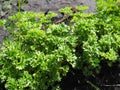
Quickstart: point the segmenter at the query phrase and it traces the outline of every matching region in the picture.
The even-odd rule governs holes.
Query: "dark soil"
[[[62,90],[120,90],[120,68],[118,64],[116,63],[114,63],[112,67],[109,67],[106,62],[101,62],[101,67],[102,67],[100,71],[101,71],[100,73],[95,75],[96,76],[85,76],[82,72],[81,70],[77,70],[71,69],[70,70],[67,75],[67,76],[63,78],[61,82],[61,86]]]
[[[66,77],[64,77],[60,83],[61,89],[64,90],[96,90],[95,87],[100,88],[97,90],[120,90],[120,67],[119,67],[116,62],[112,67],[108,67],[108,64],[107,66],[106,62],[101,62],[101,70],[100,74],[96,74],[93,78],[93,76],[85,76],[82,72],[81,70],[76,70],[72,68],[71,68]],[[88,12],[95,12],[96,6],[95,0],[28,0],[28,2],[21,7],[21,11],[30,11],[41,12],[39,11],[46,12],[48,10],[53,11],[58,13],[58,9],[63,8],[66,6],[71,6],[73,7],[79,5],[87,5],[89,8],[90,9],[84,12],[90,13]],[[17,2],[8,2],[8,4],[12,6],[11,9],[10,13],[8,9],[5,9],[3,8],[5,4],[4,2],[5,0],[4,0],[0,0],[0,6],[1,4],[0,11],[0,19],[3,19],[13,14],[18,11]],[[0,27],[0,43],[2,43],[2,41],[5,35],[8,35],[8,32],[7,32]],[[4,87],[4,83],[2,84],[0,84],[0,90],[2,90]],[[7,1],[9,1],[10,0],[6,0]],[[18,0],[14,0],[16,1]],[[1,13],[2,11],[2,15]],[[2,86],[2,89],[1,88]]]

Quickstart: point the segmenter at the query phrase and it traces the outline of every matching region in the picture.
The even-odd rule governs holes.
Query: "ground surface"
[[[74,6],[87,5],[89,8],[90,9],[86,12],[93,12],[95,9],[95,0],[28,0],[28,4],[24,5],[23,8],[24,10],[33,11],[39,12],[40,11],[46,11],[48,9],[51,11],[57,11],[57,10],[66,6]]]
[[[89,9],[85,12],[94,12],[96,8],[95,9],[96,5],[95,0],[27,0],[29,1],[20,8],[24,11],[29,11],[42,12],[40,11],[44,12],[48,10],[49,9],[50,11],[59,12],[57,11],[61,8],[65,8],[63,7],[69,6],[73,7],[76,6],[85,5],[89,7]],[[14,14],[17,10],[18,12],[17,0],[13,0],[11,3],[11,0],[0,0],[0,19],[6,18],[8,16]],[[0,43],[1,43],[5,35],[9,34],[1,28],[0,29]]]

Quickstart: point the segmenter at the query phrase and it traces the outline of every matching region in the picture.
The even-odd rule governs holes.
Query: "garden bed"
[[[64,76],[60,82],[55,82],[53,86],[61,85],[60,86],[60,88],[63,90],[120,90],[120,70],[119,61],[118,59],[116,63],[112,62],[112,66],[111,67],[108,65],[109,61],[109,59],[108,62],[107,61],[109,58],[108,56],[106,60],[105,58],[105,56],[103,56],[105,60],[101,60],[100,64],[100,68],[99,73],[95,73],[98,71],[91,71],[95,74],[92,76],[88,76],[83,73],[82,69],[76,69],[71,66],[69,66],[70,68],[66,76]],[[41,11],[47,14],[48,12],[45,11],[53,11],[59,13],[59,15],[61,15],[58,11],[58,9],[62,8],[66,6],[69,6],[74,7],[77,5],[85,5],[89,6],[89,9],[84,12],[90,13],[91,12],[95,12],[95,1],[91,0],[82,0],[82,3],[81,0],[71,0],[67,1],[67,0],[62,1],[58,0],[29,0],[27,3],[22,6],[21,6],[20,10],[23,11],[32,11],[39,12]],[[19,10],[17,2],[13,2],[15,3],[8,3],[13,6],[12,7],[12,8],[15,7],[14,10],[16,11],[11,11],[9,14],[9,12],[5,10],[1,16],[0,14],[0,18],[3,19],[17,12],[17,10]],[[54,21],[52,18],[51,20],[56,24],[63,23],[63,22],[65,23],[70,21],[72,17],[65,19],[65,20],[58,22],[60,20],[57,19],[61,16],[57,16]],[[0,38],[1,44],[3,39],[3,37],[8,35],[8,32],[4,31],[3,28],[0,28]],[[80,47],[78,49],[76,46],[76,53],[81,55],[83,52]],[[3,90],[8,90],[6,89],[5,89],[5,85],[3,85],[7,82],[4,82],[0,84],[0,89]],[[51,90],[52,87],[49,87],[48,90]],[[3,5],[4,1],[2,1],[1,3],[3,3],[0,5]],[[101,59],[103,59],[101,54],[100,60]],[[118,49],[118,55],[120,55],[119,53],[120,53]],[[89,64],[88,65],[88,67],[90,63],[87,63],[85,65]],[[102,23],[101,28],[103,24],[101,21],[100,24]],[[58,23],[56,23],[56,19],[57,21]],[[83,67],[87,67],[87,66],[83,66]],[[33,70],[31,73],[34,72]],[[101,38],[100,36],[99,38]],[[28,86],[28,90],[29,88]],[[63,17],[62,18],[63,20]],[[82,51],[79,51],[80,50]],[[105,52],[106,54],[106,51]]]

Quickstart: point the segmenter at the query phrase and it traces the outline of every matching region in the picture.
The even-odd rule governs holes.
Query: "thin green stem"
[[[18,10],[20,13],[21,3],[20,5],[20,0],[18,0]]]

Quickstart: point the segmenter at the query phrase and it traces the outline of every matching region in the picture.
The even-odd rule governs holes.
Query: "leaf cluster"
[[[28,12],[20,13],[20,12],[8,18],[8,20],[5,20],[0,24],[3,25],[5,29],[9,31],[10,33],[9,37],[6,37],[5,41],[3,42],[3,46],[1,46],[0,61],[0,75],[2,82],[4,81],[8,82],[5,85],[7,89],[22,90],[26,88],[28,88],[31,90],[38,90],[38,89],[42,90],[46,90],[50,87],[55,88],[54,84],[55,82],[59,82],[63,76],[65,76],[69,69],[69,65],[73,66],[74,67],[76,62],[75,61],[76,57],[74,53],[75,40],[76,39],[72,38],[72,33],[70,33],[71,30],[69,26],[68,26],[63,23],[56,25],[57,24],[52,24],[50,18],[51,18],[57,14],[55,14],[50,12],[50,13],[45,16],[43,13]],[[10,23],[9,25],[6,23]]]
[[[101,62],[107,62],[108,66],[112,66],[116,62],[120,63],[120,22],[120,7],[118,3],[120,1],[112,0],[107,0],[105,1],[97,0],[97,8],[96,13],[83,13],[83,10],[87,9],[87,7],[76,7],[77,11],[76,13],[72,12],[71,7],[67,7],[63,9],[60,9],[60,12],[64,13],[65,17],[72,16],[72,18],[67,26],[64,22],[56,24],[52,23],[51,19],[57,15],[55,13],[49,12],[46,16],[42,13],[28,12],[18,13],[12,16],[7,19],[0,22],[3,27],[10,32],[10,36],[6,37],[0,49],[0,76],[1,82],[7,81],[5,85],[7,89],[23,90],[25,89],[36,90],[40,89],[41,90],[46,90],[51,87],[54,89],[59,89],[55,83],[60,81],[66,74],[70,68],[74,68],[79,69],[86,75],[93,75],[100,72]]]

